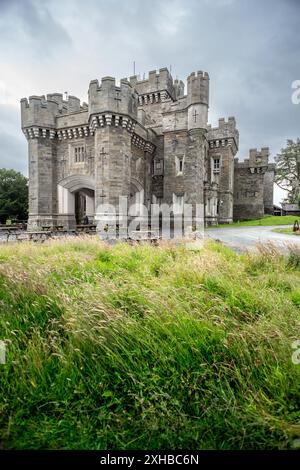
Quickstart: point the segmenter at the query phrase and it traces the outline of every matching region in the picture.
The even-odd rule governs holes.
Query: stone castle
[[[209,88],[209,75],[205,72],[199,71],[188,76],[186,94],[184,83],[180,80],[174,80],[166,67],[158,71],[151,71],[147,79],[141,80],[136,76],[121,80],[118,87],[113,77],[103,77],[100,84],[97,79],[90,82],[88,93],[88,105],[72,95],[63,100],[63,94],[55,93],[44,96],[33,96],[21,99],[22,129],[28,141],[29,169],[29,211],[28,230],[36,230],[45,225],[51,227],[59,225],[71,230],[85,218],[92,222],[95,216],[95,208],[101,204],[106,203],[117,206],[119,196],[127,197],[128,205],[135,202],[145,204],[148,208],[151,203],[177,204],[180,208],[185,203],[203,205],[205,224],[230,223],[234,220],[254,218],[273,212],[273,185],[275,166],[269,163],[269,148],[250,149],[248,159],[241,163],[236,157],[239,144],[239,134],[234,117],[219,119],[218,127],[208,126]]]

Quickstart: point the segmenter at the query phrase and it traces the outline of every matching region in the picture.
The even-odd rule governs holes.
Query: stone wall
[[[212,205],[217,205],[217,210],[215,216],[215,222],[224,223],[231,223],[233,220],[233,202],[234,180],[234,158],[238,149],[239,139],[239,135],[234,117],[229,117],[227,122],[224,118],[219,119],[219,123],[218,127],[213,128],[209,125],[208,132],[209,149],[207,163],[207,182],[211,184],[217,184],[217,200],[210,204],[207,203],[207,207]],[[214,159],[219,159],[220,163],[220,168],[218,172],[214,170]],[[212,193],[207,192],[208,195]]]
[[[250,149],[249,154],[249,158],[242,162],[235,160],[234,189],[234,201],[233,214],[234,220],[254,219],[263,217],[265,213],[265,201],[271,206],[272,192],[272,182],[270,175],[266,177],[269,166],[268,162],[269,152],[269,148],[262,148],[260,152],[255,149]],[[270,174],[272,172],[270,166]]]
[[[224,222],[229,224],[233,218],[248,218],[257,217],[273,209],[273,189],[274,167],[268,163],[269,149],[251,149],[249,157],[244,163],[234,162],[239,143],[239,135],[234,117],[220,119],[217,127],[207,126],[209,99],[209,75],[201,71],[191,73],[187,78],[187,89],[185,94],[184,83],[178,79],[174,81],[169,71],[164,68],[157,71],[151,71],[146,79],[141,80],[136,76],[120,80],[119,86],[113,77],[104,77],[101,81],[91,80],[89,87],[87,104],[70,95],[65,101],[62,94],[57,93],[21,99],[22,128],[29,145],[29,228],[36,229],[44,225],[54,225],[60,223],[69,228],[75,226],[74,207],[75,193],[79,191],[87,198],[89,215],[93,207],[103,203],[118,205],[120,195],[127,197],[130,203],[138,193],[148,207],[154,199],[169,204],[182,197],[185,203],[206,205],[206,216],[210,223]],[[214,168],[214,160],[220,158],[220,169]],[[78,150],[82,158],[76,158]]]
[[[264,201],[263,197],[264,191],[264,174],[251,174],[248,166],[235,166],[234,191],[234,195],[233,218],[235,221],[239,220],[254,219],[264,217]]]
[[[265,174],[264,179],[264,208],[265,214],[273,214],[274,209],[273,204],[274,206],[274,186],[275,168],[275,164],[268,164],[268,169]]]

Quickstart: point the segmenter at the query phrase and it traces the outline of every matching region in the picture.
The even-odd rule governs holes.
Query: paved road
[[[261,226],[257,227],[245,227],[223,228],[214,228],[205,230],[205,234],[211,238],[219,240],[232,248],[236,251],[241,252],[250,250],[255,252],[257,243],[265,243],[271,241],[284,251],[287,249],[287,245],[292,243],[300,247],[300,236],[282,234],[271,231],[275,228],[283,228],[288,226]]]

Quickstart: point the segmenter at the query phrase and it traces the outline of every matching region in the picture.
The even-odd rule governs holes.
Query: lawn
[[[300,235],[300,231],[298,231],[294,232],[292,227],[288,227],[290,228],[276,228],[272,230],[273,232],[285,234],[298,236]]]
[[[6,364],[0,364],[0,446],[6,449],[288,449],[296,446],[300,436],[300,366],[292,362],[292,343],[300,338],[299,314],[300,302],[300,253],[292,249],[287,257],[280,255],[273,246],[260,247],[261,254],[238,255],[217,242],[207,242],[203,248],[195,251],[165,243],[157,247],[120,244],[108,247],[97,239],[83,239],[73,241],[54,241],[41,245],[27,243],[0,247],[0,339],[5,340],[7,347]]]
[[[266,216],[260,219],[246,220],[238,222],[235,222],[231,224],[221,224],[214,228],[222,227],[223,228],[241,227],[250,226],[262,226],[285,225],[293,225],[295,221],[296,220],[300,221],[300,218],[296,216]],[[214,227],[210,227],[208,228],[212,228]]]

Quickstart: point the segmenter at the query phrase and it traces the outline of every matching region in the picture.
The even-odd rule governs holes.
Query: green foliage
[[[292,342],[299,338],[300,272],[299,254],[292,249],[288,257],[276,256],[270,248],[262,254],[237,255],[221,245],[211,242],[195,253],[183,246],[165,245],[155,247],[120,244],[109,247],[95,240],[54,241],[39,247],[28,243],[2,247],[0,251],[0,338],[7,342],[7,363],[0,365],[0,444],[6,449],[284,449],[292,447],[294,440],[300,437],[299,419],[300,367],[291,363]]]
[[[27,179],[19,172],[2,168],[0,171],[0,223],[4,224],[6,220],[11,218],[21,220],[27,220],[28,210],[28,188]]]
[[[298,203],[299,194],[300,186],[299,188],[300,180],[300,139],[298,138],[295,142],[292,140],[288,140],[286,148],[282,149],[280,154],[276,157],[276,166],[275,183],[282,189],[286,190],[288,194],[287,199],[288,203]]]

